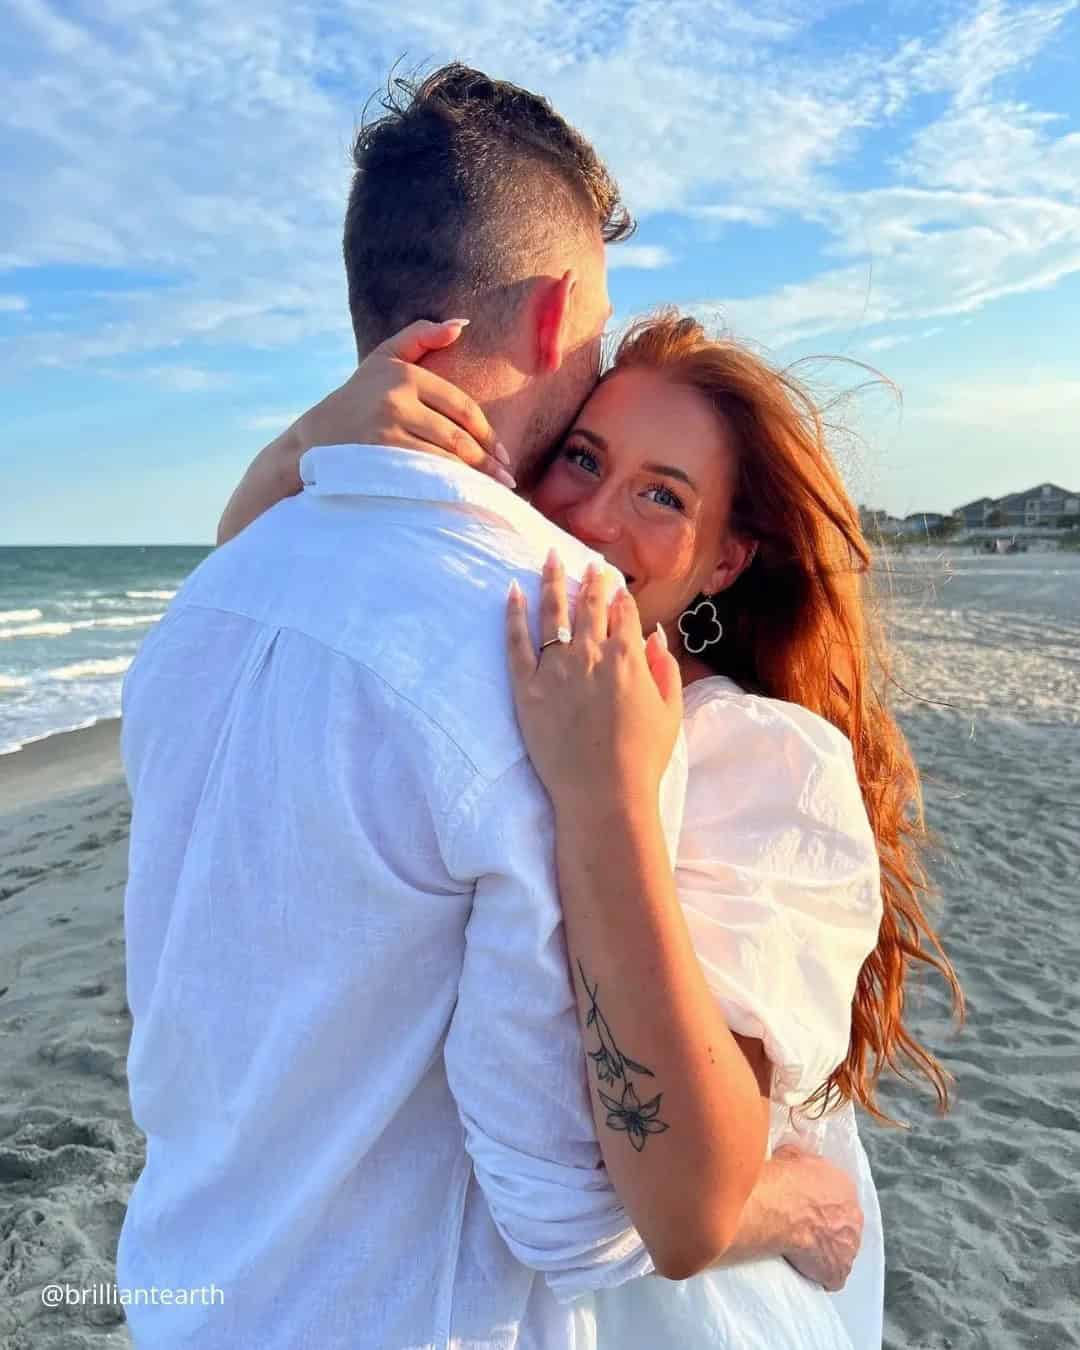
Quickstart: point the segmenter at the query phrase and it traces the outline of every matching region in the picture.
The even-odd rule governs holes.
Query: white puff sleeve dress
[[[796,1110],[845,1058],[849,1042],[852,999],[861,965],[876,943],[881,914],[879,861],[846,737],[824,720],[796,705],[746,694],[718,676],[689,685],[685,699],[689,784],[675,880],[704,974],[734,1032],[762,1040],[774,1070],[768,1151],[787,1141],[823,1155],[850,1173],[858,1187],[866,1223],[857,1263],[842,1294],[828,1295],[779,1258],[709,1271],[679,1283],[651,1275],[594,1295],[581,1311],[583,1342],[592,1343],[591,1317],[599,1350],[705,1350],[881,1350],[884,1265],[880,1209],[850,1103],[820,1119],[808,1119]]]

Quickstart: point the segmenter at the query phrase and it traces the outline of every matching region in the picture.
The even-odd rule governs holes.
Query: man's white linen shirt
[[[653,1264],[606,1178],[595,1133],[556,885],[551,805],[525,754],[513,710],[505,646],[505,605],[511,577],[521,580],[535,625],[542,561],[558,546],[572,583],[595,556],[494,481],[452,460],[379,447],[313,449],[301,461],[306,490],[272,509],[193,572],[141,649],[124,682],[122,749],[134,803],[125,920],[132,1036],[128,1065],[133,1118],[147,1137],[147,1161],[131,1198],[118,1249],[118,1285],[125,1290],[219,1288],[223,1301],[126,1306],[135,1345],[146,1350],[409,1350],[432,1347],[574,1350],[583,1343],[574,1297],[650,1273]],[[681,742],[666,777],[661,808],[672,857],[681,821],[686,756]]]

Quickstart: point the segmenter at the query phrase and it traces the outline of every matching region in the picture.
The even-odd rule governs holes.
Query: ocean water
[[[85,726],[118,713],[122,678],[142,638],[164,611],[183,579],[211,551],[207,547],[140,546],[132,547],[0,547],[0,753],[12,752],[27,742],[63,730]]]

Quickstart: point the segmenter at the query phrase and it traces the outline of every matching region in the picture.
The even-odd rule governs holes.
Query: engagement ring
[[[540,647],[540,653],[547,647],[554,644],[570,644],[572,637],[571,631],[568,627],[560,626],[557,630],[556,636],[542,643]]]

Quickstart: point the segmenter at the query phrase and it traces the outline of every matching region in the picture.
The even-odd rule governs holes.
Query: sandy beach
[[[1080,1006],[1080,908],[1076,876],[1080,831],[1080,557],[957,560],[947,580],[938,558],[899,566],[894,605],[903,720],[925,774],[928,815],[942,842],[934,867],[944,894],[942,930],[970,1000],[968,1027],[955,1036],[936,983],[912,992],[916,1025],[958,1077],[956,1109],[942,1121],[924,1094],[892,1084],[886,1103],[912,1127],[904,1132],[862,1123],[881,1193],[888,1249],[887,1344],[892,1350],[1062,1350],[1080,1346]],[[44,1308],[41,1289],[53,1281],[82,1288],[109,1283],[126,1197],[141,1165],[142,1140],[129,1119],[124,1065],[130,1026],[125,997],[122,911],[129,803],[120,772],[117,722],[107,721],[0,756],[0,1344],[7,1350],[91,1350],[128,1344],[120,1310],[110,1305]]]
[[[30,744],[17,754],[0,757],[0,1186],[0,1344],[8,1350],[127,1346],[120,1309],[107,1306],[46,1309],[41,1288],[56,1280],[82,1288],[114,1280],[113,1260],[126,1197],[142,1163],[142,1138],[129,1119],[125,1065],[131,1021],[126,1007],[122,918],[130,809],[119,758],[116,720]]]

